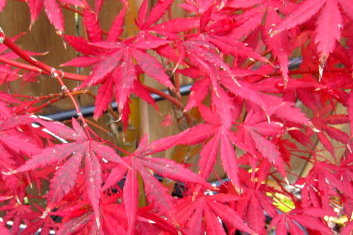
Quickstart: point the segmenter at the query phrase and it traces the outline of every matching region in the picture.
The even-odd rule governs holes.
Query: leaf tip
[[[40,218],[43,219],[45,219],[51,210],[48,206],[43,213]]]
[[[350,145],[350,143],[347,144],[347,148],[351,154],[352,152],[353,154],[352,149]]]
[[[314,132],[318,133],[322,132],[320,130],[313,126],[311,126],[311,128]]]
[[[324,69],[326,64],[327,58],[328,60],[328,56],[327,54],[323,54],[323,56],[322,54],[319,60],[320,61],[319,66],[319,82],[321,82],[323,75]]]
[[[17,170],[13,170],[9,172],[2,172],[4,171],[0,172],[4,175],[13,175],[18,173],[18,171]]]
[[[32,29],[33,24],[34,26],[34,21],[31,20],[29,27],[29,31],[33,30]]]
[[[101,226],[99,217],[96,216],[95,219],[98,230],[100,227]]]
[[[56,33],[58,36],[62,37],[64,33],[63,30],[57,30]]]

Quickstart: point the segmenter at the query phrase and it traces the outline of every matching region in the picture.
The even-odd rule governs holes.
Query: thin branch
[[[154,93],[160,96],[161,97],[162,97],[169,101],[175,105],[179,108],[182,109],[183,107],[182,103],[177,99],[168,94],[166,94],[166,93],[155,88],[144,85],[142,86],[149,91],[149,92]]]
[[[5,35],[1,28],[0,29],[0,44],[2,43],[15,53],[21,58],[31,64],[40,69],[35,71],[39,72],[44,71],[41,73],[52,74],[54,70],[59,76],[60,78],[64,78],[72,80],[81,81],[85,80],[87,76],[71,73],[65,72],[57,69],[38,60],[31,56],[25,51],[19,47],[13,42],[8,38]],[[35,68],[29,67],[27,65],[17,62],[18,63],[12,62],[13,64],[17,64],[20,68],[33,70]]]

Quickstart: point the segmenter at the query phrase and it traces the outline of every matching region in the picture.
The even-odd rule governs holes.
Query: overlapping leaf
[[[287,213],[279,214],[273,219],[271,223],[271,227],[274,227],[276,231],[276,234],[281,235],[285,235],[289,233],[292,234],[304,234],[303,227],[313,230],[318,231],[324,234],[330,234],[331,230],[319,219],[317,215],[311,215],[306,213],[306,210],[300,210],[296,209]],[[334,216],[334,213],[327,211],[318,209],[319,213],[318,213],[320,217],[325,214]],[[310,211],[310,209],[307,210]]]
[[[177,220],[182,224],[186,225],[185,229],[185,233],[190,234],[200,234],[204,233],[211,234],[226,234],[218,217],[229,227],[227,228],[237,229],[251,234],[256,233],[246,225],[238,214],[233,210],[223,203],[231,202],[237,200],[237,197],[225,194],[218,194],[214,196],[200,196],[195,199],[188,197],[183,198],[177,205],[178,210],[176,216]]]
[[[95,117],[99,117],[106,109],[112,95],[114,95],[120,111],[125,110],[130,94],[134,93],[152,103],[153,101],[146,93],[148,94],[139,83],[137,76],[136,66],[134,62],[135,60],[144,73],[145,73],[167,87],[172,88],[173,86],[168,76],[165,72],[161,64],[152,56],[145,52],[145,50],[155,48],[169,43],[168,41],[149,34],[142,34],[131,43],[129,42],[124,43],[120,42],[101,42],[89,44],[80,38],[66,36],[66,40],[78,51],[84,54],[94,56],[92,57],[83,57],[74,59],[76,66],[80,66],[94,65],[93,72],[88,78],[82,86],[91,86],[101,84],[96,102],[97,106],[95,113]],[[81,41],[90,47],[82,49]],[[93,62],[86,64],[87,59]]]
[[[27,2],[30,10],[31,22],[32,25],[38,18],[44,6],[45,12],[49,20],[54,26],[59,33],[63,33],[64,31],[64,17],[61,8],[60,4],[65,5],[65,4],[72,5],[79,7],[83,7],[84,5],[83,1],[77,0],[30,0]]]
[[[153,174],[154,173],[169,179],[187,183],[194,183],[209,187],[207,183],[202,178],[180,164],[168,159],[158,158],[149,158],[148,155],[164,150],[174,145],[174,142],[186,135],[179,135],[162,139],[147,145],[146,139],[141,140],[139,147],[132,155],[125,158],[124,159],[129,167],[124,169],[117,165],[117,168],[113,169],[107,180],[108,185],[105,185],[104,190],[123,178],[125,172],[127,171],[123,194],[124,204],[129,226],[128,231],[131,235],[135,230],[136,214],[137,212],[139,187],[138,185],[137,174],[141,175],[144,182],[144,187],[147,197],[160,212],[171,218],[174,217],[175,210],[174,212],[173,200],[166,190]],[[119,177],[115,177],[118,172]]]
[[[327,0],[323,1],[315,0],[306,0],[299,4],[297,8],[287,17],[283,21],[276,29],[276,32],[281,32],[287,29],[290,29],[309,20],[311,18],[315,16],[313,15],[319,14],[316,23],[316,31],[315,41],[317,44],[318,51],[320,52],[320,59],[322,63],[325,63],[328,57],[333,51],[335,47],[336,42],[341,38],[341,30],[343,29],[344,25],[343,26],[342,12],[346,13],[349,17],[353,18],[352,12],[352,8],[347,0]]]
[[[102,180],[100,159],[104,158],[107,160],[121,163],[120,157],[110,148],[90,139],[87,135],[82,127],[73,118],[73,129],[67,128],[61,132],[68,139],[74,140],[74,142],[64,144],[60,144],[43,149],[39,153],[34,155],[23,165],[14,171],[13,173],[18,173],[38,169],[52,164],[56,164],[65,161],[56,172],[51,182],[48,200],[48,207],[51,209],[60,202],[65,195],[72,189],[75,184],[77,175],[81,169],[81,161],[84,157],[84,160],[87,189],[88,198],[93,208],[98,225],[99,223],[99,206],[100,192]],[[54,131],[60,127],[56,126],[52,123],[43,125],[47,128]]]

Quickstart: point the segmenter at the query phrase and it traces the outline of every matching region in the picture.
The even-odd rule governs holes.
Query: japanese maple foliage
[[[69,73],[41,62],[40,52],[26,51],[15,43],[18,36],[10,38],[0,29],[0,83],[3,88],[0,95],[0,188],[1,234],[48,234],[53,231],[58,234],[233,234],[237,231],[250,234],[268,234],[274,230],[278,235],[295,234],[353,234],[353,159],[352,132],[348,127],[353,125],[353,4],[348,0],[180,0],[120,0],[117,4],[120,10],[112,19],[108,30],[102,29],[100,19],[104,0],[27,0],[31,26],[37,23],[38,16],[43,11],[63,42],[77,52],[78,56],[62,63],[62,67],[86,67],[87,74]],[[156,93],[167,101],[185,121],[187,128],[181,128],[179,133],[151,141],[147,139],[148,133],[140,133],[133,151],[127,151],[97,135],[92,129],[98,125],[82,115],[76,96],[89,93],[95,98],[94,120],[107,114],[127,132],[133,96],[137,96],[159,111],[151,93]],[[15,81],[24,85],[32,81],[40,81],[38,76],[54,78],[63,92],[41,96],[7,93],[6,86]],[[68,125],[39,117],[46,106],[66,98],[72,103],[78,114]],[[83,25],[85,32],[82,36],[65,34],[63,8],[74,12]],[[167,158],[156,157],[178,146],[189,146],[183,156]],[[185,101],[180,95],[181,77],[191,80],[191,92]],[[152,78],[169,92],[160,91],[145,84]],[[65,83],[66,79],[80,82],[75,89],[68,89]],[[214,169],[218,162],[225,175],[217,175]],[[161,128],[173,122],[169,113]],[[305,169],[297,169],[298,161],[304,162]],[[0,10],[5,9],[6,1],[0,0]],[[111,104],[115,100],[118,110],[113,110]],[[175,10],[184,17],[176,17]],[[211,177],[220,179],[212,183]],[[190,164],[190,156],[196,159]],[[127,30],[131,26],[138,30]]]

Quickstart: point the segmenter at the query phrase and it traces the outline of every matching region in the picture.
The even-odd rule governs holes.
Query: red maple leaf
[[[171,196],[167,193],[166,189],[155,177],[151,172],[151,170],[155,173],[163,177],[182,182],[189,183],[197,183],[209,187],[207,183],[200,177],[182,165],[177,163],[172,160],[160,158],[155,158],[145,157],[157,152],[162,151],[173,145],[176,140],[184,136],[180,135],[181,136],[167,137],[147,145],[145,138],[141,140],[138,149],[131,155],[124,158],[125,161],[129,167],[127,168],[120,165],[113,169],[110,175],[109,175],[103,188],[104,190],[110,187],[118,181],[121,180],[127,171],[123,192],[123,197],[126,214],[129,225],[128,233],[131,234],[134,232],[136,219],[136,215],[138,208],[138,196],[139,190],[137,174],[140,174],[144,182],[146,196],[162,214],[166,214],[171,218],[173,218],[174,208]]]
[[[251,234],[255,234],[255,232],[246,225],[238,214],[227,205],[227,203],[232,202],[238,199],[235,195],[217,194],[212,196],[200,195],[195,198],[191,197],[185,197],[179,201],[176,207],[178,208],[176,215],[177,221],[185,226],[183,231],[187,234],[201,234],[205,233],[210,234],[226,234],[222,225],[222,223],[226,224],[227,228],[232,231],[238,229]]]
[[[76,182],[76,178],[81,168],[81,161],[84,160],[84,169],[86,180],[87,194],[89,201],[93,207],[97,225],[99,225],[99,203],[102,180],[101,171],[101,164],[100,162],[103,158],[110,161],[123,163],[122,161],[115,151],[101,143],[91,140],[84,130],[74,118],[73,120],[73,129],[54,123],[47,123],[43,121],[39,121],[43,126],[57,135],[68,140],[73,140],[74,142],[57,145],[43,149],[39,153],[34,155],[23,165],[11,172],[13,174],[32,170],[53,164],[57,164],[64,161],[59,167],[51,181],[48,202],[48,210],[53,209],[74,186]]]
[[[329,163],[321,162],[316,162],[313,168],[310,172],[308,176],[300,181],[299,183],[304,183],[304,187],[302,191],[302,197],[303,199],[302,204],[304,208],[314,207],[327,209],[331,209],[330,203],[330,199],[341,194],[350,195],[351,187],[345,188],[342,181],[343,177],[340,176],[341,167]],[[342,167],[342,170],[347,170],[347,167]]]
[[[349,1],[345,0],[306,0],[299,4],[299,6],[288,16],[280,23],[276,29],[276,32],[281,32],[287,29],[290,29],[294,27],[307,21],[315,15],[319,13],[316,23],[315,40],[320,56],[321,63],[325,63],[328,57],[333,51],[335,47],[336,41],[340,40],[341,36],[341,31],[343,27],[343,21],[341,11],[345,13],[351,18],[353,19],[353,10],[352,6]]]
[[[31,25],[37,20],[42,10],[42,9],[44,5],[45,12],[49,20],[54,26],[59,33],[61,35],[64,31],[64,17],[60,5],[72,5],[78,7],[84,7],[86,3],[85,3],[80,0],[30,0],[28,1],[27,1],[30,11],[31,21]]]
[[[275,228],[276,234],[281,235],[287,235],[288,233],[293,234],[306,234],[303,230],[305,228],[313,230],[318,231],[324,234],[330,234],[331,230],[317,217],[321,217],[326,214],[327,215],[335,216],[335,214],[330,211],[325,210],[318,208],[308,208],[306,209],[294,209],[287,213],[278,214],[278,215],[274,217],[272,221],[270,226]]]
[[[148,14],[149,9],[148,4],[149,4],[148,0],[144,0],[142,3],[138,13],[138,15],[136,23],[138,27],[142,30],[148,29],[151,25],[158,21],[167,11],[171,6],[174,1],[175,0],[170,0],[158,1]]]
[[[18,156],[19,153],[24,154],[27,156],[30,156],[39,152],[40,150],[40,146],[30,134],[24,130],[34,121],[29,115],[15,116],[11,112],[6,119],[0,120],[0,159],[2,160],[0,163],[0,169],[5,172],[12,170],[16,167],[16,163],[23,161],[23,157]]]
[[[96,102],[97,106],[95,110],[95,118],[99,117],[107,107],[110,102],[112,94],[114,95],[120,111],[123,111],[127,105],[128,99],[131,93],[133,93],[145,99],[148,103],[154,103],[149,94],[142,86],[137,78],[137,68],[133,61],[136,61],[139,69],[159,82],[169,88],[173,87],[168,75],[164,71],[162,65],[152,56],[145,52],[148,49],[153,49],[169,43],[169,41],[152,35],[147,33],[140,33],[137,37],[121,42],[106,42],[88,43],[82,39],[70,36],[65,36],[65,39],[78,51],[87,55],[92,55],[89,57],[80,57],[74,59],[76,65],[84,66],[93,65],[93,72],[83,84],[81,87],[102,84],[99,90]],[[66,64],[70,65],[70,62]]]

